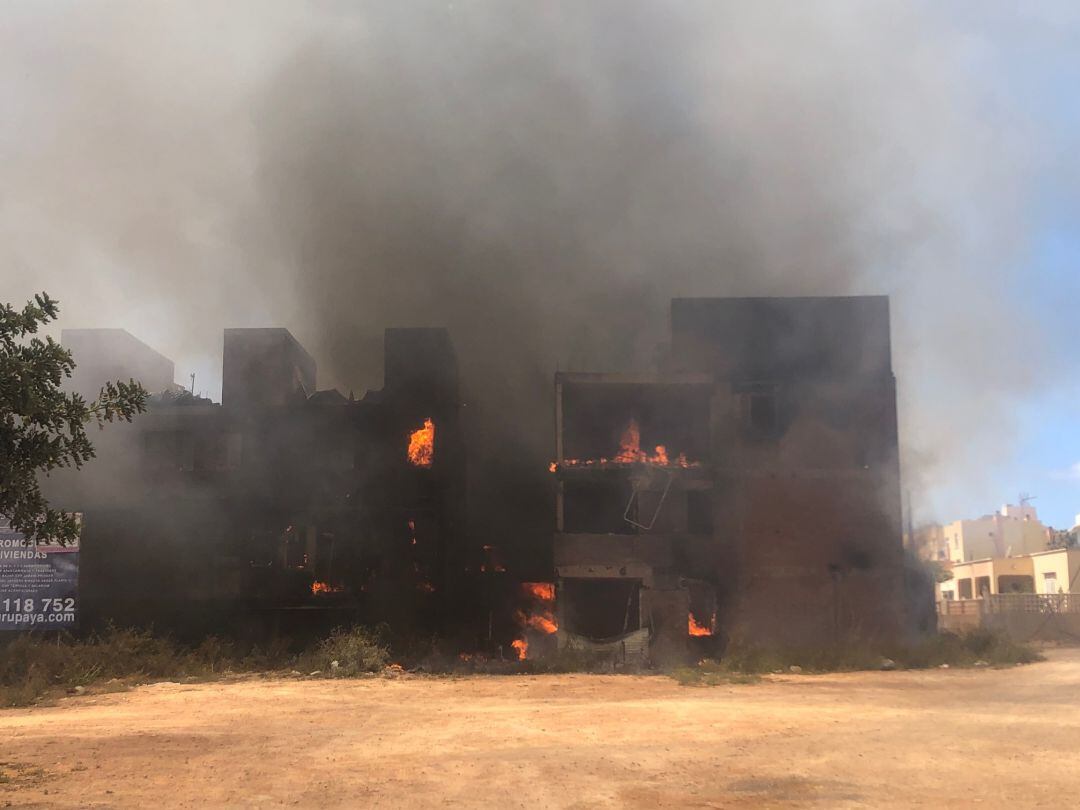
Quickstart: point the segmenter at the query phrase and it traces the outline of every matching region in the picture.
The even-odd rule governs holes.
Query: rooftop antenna
[[[1022,507],[1026,506],[1032,501],[1038,497],[1024,492],[1019,493],[1019,505]]]
[[[190,388],[190,392],[194,397],[194,391],[195,379],[196,375],[193,371],[190,375],[191,383]]]

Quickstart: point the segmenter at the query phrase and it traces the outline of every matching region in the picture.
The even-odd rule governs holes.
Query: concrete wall
[[[1035,641],[1048,641],[1074,644],[1080,641],[1080,614],[1038,613],[1015,613],[990,614],[983,617],[981,626],[1004,633],[1010,638],[1018,642]]]
[[[670,530],[690,522],[677,487],[668,496],[666,532],[674,539],[657,559],[663,540],[650,550],[621,537],[598,533],[582,538],[556,534],[555,554],[560,576],[600,576],[645,565],[658,575],[698,579],[716,588],[718,634],[755,644],[814,644],[849,638],[896,638],[907,630],[895,386],[890,359],[888,301],[884,298],[834,298],[826,299],[677,299],[672,306],[672,350],[660,375],[632,380],[623,375],[562,374],[556,377],[556,459],[576,455],[593,458],[612,452],[577,439],[615,436],[630,415],[641,421],[643,446],[662,443],[679,453],[684,442],[703,466],[677,473],[681,479],[701,475],[712,504],[712,536],[680,538]],[[683,412],[660,399],[678,382],[695,396],[680,395],[675,401],[702,404],[699,394],[708,392],[707,425],[697,425],[699,407]],[[558,467],[557,526],[567,523],[565,484],[576,472]],[[596,386],[604,395],[573,396],[573,386]],[[691,438],[708,436],[708,451],[699,456]],[[641,499],[643,512],[650,514],[648,494]],[[679,632],[686,637],[685,615]],[[651,426],[656,439],[645,440]],[[629,469],[609,474],[629,476]]]
[[[76,366],[71,378],[64,382],[65,389],[79,394],[89,400],[96,399],[103,385],[108,381],[135,379],[152,394],[162,392],[174,384],[174,363],[123,329],[66,329],[61,331],[61,344],[72,353]]]
[[[316,363],[286,328],[252,328],[248,329],[226,329],[224,335],[222,404],[236,412],[281,407],[314,393],[316,389]]]
[[[958,520],[943,527],[944,543],[949,559],[955,563],[982,559],[1030,554],[1045,550],[1049,536],[1047,528],[1039,521],[1017,516],[1007,516],[996,514],[972,520]]]

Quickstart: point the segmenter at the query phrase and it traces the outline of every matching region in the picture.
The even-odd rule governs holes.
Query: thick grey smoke
[[[457,343],[475,423],[486,431],[485,464],[520,452],[541,462],[551,448],[550,376],[557,363],[582,370],[647,366],[666,330],[666,302],[675,295],[891,293],[908,467],[925,487],[965,469],[998,437],[1012,401],[1046,370],[1023,360],[1037,354],[1038,330],[986,328],[1028,317],[1007,293],[1018,283],[1007,274],[1024,233],[1023,208],[1033,161],[1018,145],[1031,138],[994,110],[980,40],[959,33],[929,7],[909,3],[519,2],[515,1],[292,3],[7,5],[0,40],[0,88],[7,112],[0,127],[0,261],[5,297],[17,299],[43,287],[63,300],[66,326],[125,326],[205,380],[214,376],[223,326],[282,324],[289,327],[320,361],[321,384],[360,389],[379,385],[381,332],[385,326],[447,325]]]

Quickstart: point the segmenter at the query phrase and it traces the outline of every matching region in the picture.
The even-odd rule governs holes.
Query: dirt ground
[[[564,675],[445,679],[405,677],[344,681],[250,679],[225,683],[147,685],[129,692],[72,697],[50,707],[0,712],[0,804],[21,807],[363,807],[454,806],[517,807],[870,807],[1071,806],[1080,794],[1080,650],[1051,650],[1045,663],[1006,669],[776,676],[758,684],[692,688],[663,677]]]

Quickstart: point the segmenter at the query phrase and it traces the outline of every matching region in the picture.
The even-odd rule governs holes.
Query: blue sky
[[[1080,3],[970,3],[935,4],[958,28],[980,38],[995,75],[979,77],[996,107],[1032,135],[1037,162],[1028,242],[1018,259],[1017,288],[1004,294],[1015,294],[1018,306],[1031,309],[1044,338],[1045,356],[1031,358],[1033,363],[1049,366],[1051,383],[1031,391],[1016,413],[1016,436],[1002,436],[1002,456],[986,478],[993,490],[982,504],[957,481],[953,493],[948,486],[936,499],[958,512],[941,518],[972,516],[991,510],[1025,492],[1031,494],[1043,520],[1059,527],[1070,527],[1080,508],[1080,331],[1077,317],[1080,312],[1080,187]]]
[[[1077,262],[1080,255],[1080,225],[1072,208],[1072,218],[1047,212],[1040,228],[1034,232],[1031,259],[1024,272],[1030,297],[1047,333],[1047,343],[1062,354],[1053,360],[1055,377],[1052,387],[1034,391],[1017,415],[1018,433],[1011,441],[1006,437],[1001,446],[1014,449],[1013,459],[1006,458],[990,480],[998,487],[998,501],[1013,501],[1021,490],[1038,497],[1033,502],[1046,522],[1058,527],[1069,527],[1080,508],[1080,366],[1075,355],[1077,344],[1077,315],[1080,311],[1080,276],[1077,272]],[[1056,196],[1053,181],[1047,179],[1047,192]],[[977,504],[968,504],[968,511],[978,510]],[[995,504],[985,504],[988,512]]]

